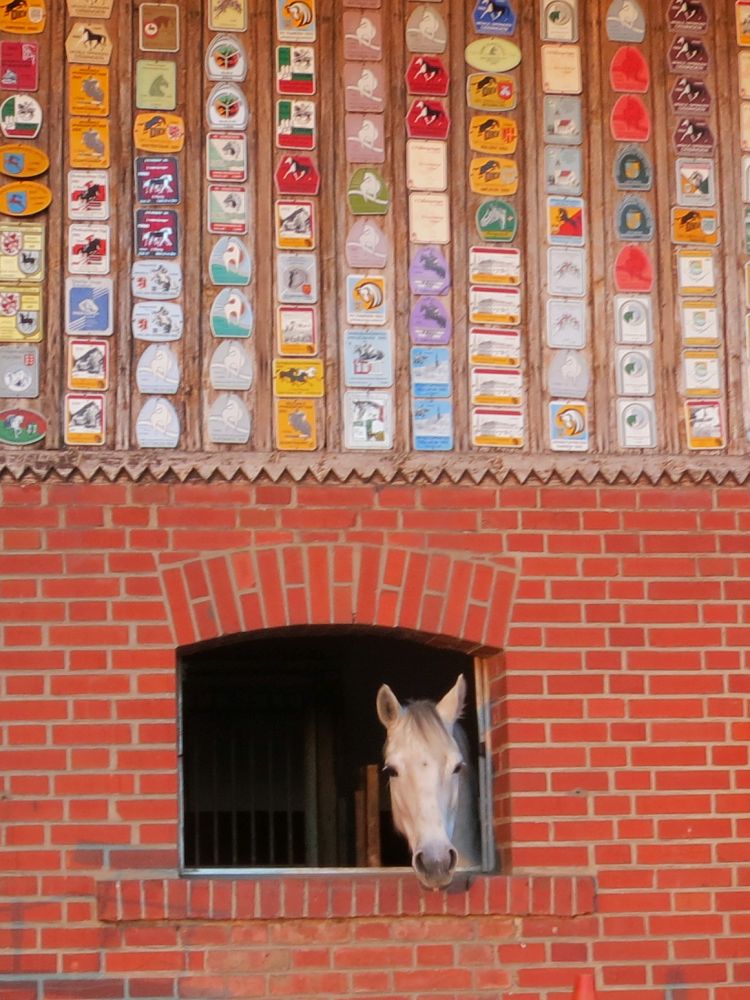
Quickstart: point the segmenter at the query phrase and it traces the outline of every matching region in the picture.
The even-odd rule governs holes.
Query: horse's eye
[[[387,764],[383,766],[382,771],[386,776],[390,778],[394,778],[398,776],[398,772],[395,768]]]
[[[464,761],[459,761],[461,762],[457,763],[453,770],[453,774],[457,774],[464,769],[465,765],[466,766]]]

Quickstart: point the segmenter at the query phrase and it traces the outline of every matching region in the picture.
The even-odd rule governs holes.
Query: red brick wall
[[[750,812],[748,640],[750,636],[750,492],[734,487],[417,486],[224,484],[20,484],[4,481],[0,511],[0,995],[4,1000],[300,997],[495,1000],[568,1000],[577,971],[595,969],[599,1000],[746,1000],[750,993]],[[176,875],[175,647],[198,638],[272,625],[352,622],[444,634],[465,650],[505,652],[492,660],[498,833],[507,875],[479,878],[467,892],[427,895],[402,877],[264,880],[180,880]]]

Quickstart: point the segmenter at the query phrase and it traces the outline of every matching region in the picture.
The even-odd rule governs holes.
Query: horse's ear
[[[383,684],[380,688],[377,695],[376,704],[378,716],[384,727],[388,729],[397,721],[402,711],[400,703],[390,688],[387,684]]]
[[[466,692],[466,682],[462,673],[454,685],[435,706],[438,713],[446,726],[450,729],[461,715],[463,711]]]

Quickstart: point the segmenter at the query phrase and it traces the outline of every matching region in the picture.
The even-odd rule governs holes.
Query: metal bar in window
[[[317,734],[316,718],[314,710],[307,713],[305,721],[305,855],[306,865],[315,867],[319,864],[317,798]]]
[[[267,750],[267,777],[268,827],[269,857],[269,863],[273,865],[277,863],[275,844],[275,800],[274,769],[273,765],[275,753],[275,734],[272,733],[266,744]]]
[[[218,728],[212,727],[211,750],[211,777],[212,799],[212,843],[213,865],[219,865],[219,803],[218,799],[219,789],[218,746]]]
[[[229,747],[230,761],[230,786],[231,790],[230,807],[231,831],[231,856],[233,865],[238,865],[238,833],[237,829],[238,815],[237,770],[237,747],[238,733],[236,716],[232,716],[230,731],[230,743]]]
[[[257,865],[257,835],[256,812],[256,775],[255,771],[256,767],[255,746],[254,740],[251,736],[248,740],[248,775],[249,779],[247,784],[248,800],[248,805],[250,816],[250,843],[251,863],[253,866]]]

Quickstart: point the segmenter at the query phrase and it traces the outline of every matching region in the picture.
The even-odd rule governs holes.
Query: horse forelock
[[[397,728],[405,736],[414,735],[430,746],[441,743],[453,743],[453,737],[446,727],[433,702],[426,700],[417,700],[409,703],[405,706]]]

